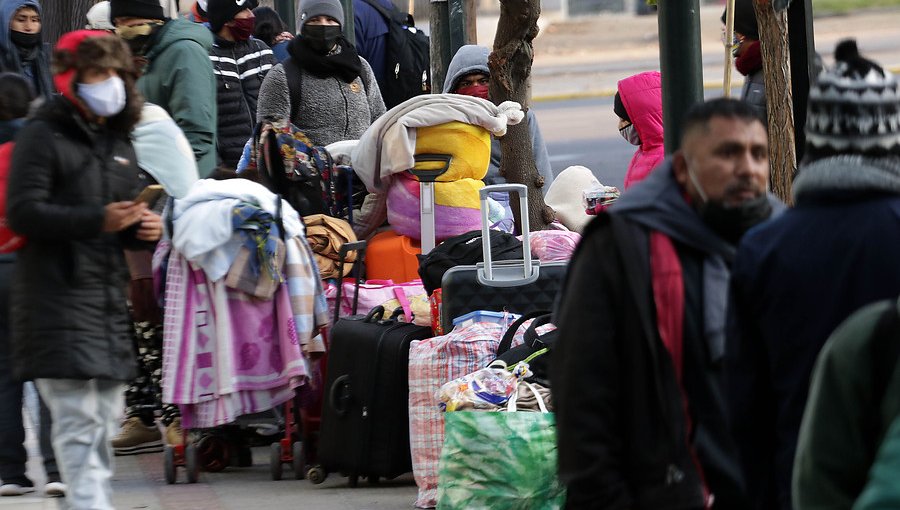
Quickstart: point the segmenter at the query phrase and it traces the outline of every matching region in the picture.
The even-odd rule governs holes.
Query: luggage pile
[[[565,496],[555,476],[555,437],[547,368],[555,329],[548,323],[579,235],[568,231],[529,232],[527,188],[519,184],[483,186],[478,174],[487,157],[436,152],[441,145],[461,151],[468,146],[426,133],[456,133],[488,152],[487,131],[452,125],[428,131],[420,138],[427,147],[416,147],[413,167],[394,178],[403,184],[402,195],[383,209],[394,216],[408,205],[395,202],[414,198],[416,218],[403,221],[401,230],[385,229],[366,241],[357,241],[354,219],[359,203],[352,167],[336,164],[326,148],[313,147],[290,127],[262,129],[251,148],[249,169],[267,189],[242,180],[225,194],[223,183],[207,184],[206,197],[190,197],[170,205],[172,242],[156,256],[165,289],[168,390],[166,400],[181,405],[186,427],[215,427],[251,413],[283,405],[283,438],[271,445],[271,478],[281,479],[284,463],[293,467],[295,477],[318,483],[339,472],[352,488],[363,478],[372,483],[412,472],[419,489],[416,506],[424,508],[559,508]],[[235,258],[199,251],[188,204],[198,211],[225,211],[245,229],[222,229],[217,247],[238,252]],[[523,225],[521,237],[498,230],[492,195],[517,193]],[[239,371],[264,359],[277,370],[272,386],[242,387]],[[181,454],[189,468],[189,481],[196,481],[195,444]],[[467,230],[444,217],[453,214],[475,223]],[[222,260],[241,261],[237,269]],[[241,391],[256,392],[242,399]]]

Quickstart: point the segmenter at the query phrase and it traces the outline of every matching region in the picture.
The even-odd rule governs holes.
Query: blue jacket
[[[47,97],[55,92],[53,85],[49,66],[50,60],[50,52],[49,45],[45,44],[38,45],[32,51],[20,53],[20,49],[10,39],[10,22],[18,9],[25,7],[32,7],[43,17],[42,11],[38,0],[4,0],[0,6],[0,72],[11,72],[23,75],[30,80],[37,95]]]
[[[389,30],[387,22],[382,15],[364,0],[353,0],[355,45],[360,56],[364,58],[370,65],[374,75],[380,87],[384,87],[387,39]],[[393,4],[388,0],[374,0],[387,9],[394,9]]]
[[[732,282],[735,295],[736,332],[728,342],[727,356],[732,424],[741,453],[748,494],[755,494],[757,509],[791,509],[791,472],[796,445],[814,363],[827,338],[842,321],[863,305],[900,295],[900,272],[896,269],[900,254],[900,195],[877,192],[849,192],[836,189],[829,192],[798,196],[795,207],[776,219],[751,230],[741,241],[732,272]]]

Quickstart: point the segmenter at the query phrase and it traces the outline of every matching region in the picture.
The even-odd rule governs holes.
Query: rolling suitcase
[[[397,314],[385,320],[383,307],[377,306],[365,316],[355,316],[342,319],[335,324],[331,331],[324,405],[319,442],[319,461],[324,472],[339,472],[348,475],[350,487],[356,485],[360,475],[372,481],[381,477],[389,479],[411,471],[411,458],[409,441],[408,386],[408,354],[411,341],[432,337],[432,329],[398,321]]]
[[[483,243],[484,262],[473,265],[457,266],[449,269],[442,278],[440,316],[444,331],[451,330],[453,319],[475,310],[506,311],[523,314],[538,310],[553,309],[556,298],[563,285],[567,266],[566,262],[542,263],[531,258],[528,216],[527,187],[521,184],[501,184],[483,187],[480,191],[482,222],[482,235],[487,239],[489,227],[487,198],[490,192],[516,192],[519,196],[523,235],[523,260],[509,260],[494,262],[491,256],[490,243]]]

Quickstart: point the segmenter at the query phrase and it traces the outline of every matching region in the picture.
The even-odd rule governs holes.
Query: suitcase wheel
[[[167,484],[175,484],[176,482],[175,448],[169,445],[166,445],[164,451],[164,470],[165,480]]]
[[[191,484],[196,483],[199,479],[199,473],[200,469],[197,448],[192,442],[186,445],[184,454],[185,458],[185,465],[187,482]]]
[[[303,479],[306,474],[306,457],[305,450],[302,442],[294,442],[292,446],[292,465],[296,479]]]
[[[275,442],[270,445],[270,454],[269,465],[271,478],[275,481],[281,480],[283,472],[282,455],[282,450],[280,442]]]
[[[327,476],[327,474],[323,467],[319,465],[311,467],[306,474],[306,478],[312,483],[316,485],[320,484],[324,482]]]

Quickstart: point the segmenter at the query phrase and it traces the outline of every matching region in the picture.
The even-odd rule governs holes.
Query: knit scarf
[[[747,76],[762,68],[762,60],[760,40],[751,40],[745,43],[745,47],[741,53],[735,60],[735,67],[742,75]]]
[[[296,37],[288,44],[288,53],[293,57],[293,61],[303,69],[320,78],[336,77],[347,83],[352,83],[361,74],[362,66],[360,58],[355,48],[343,36],[338,39],[337,46],[329,54],[324,55],[310,48],[303,37]]]
[[[894,157],[874,158],[858,155],[849,154],[823,158],[801,166],[792,187],[795,202],[805,197],[823,192],[838,191],[846,192],[865,191],[882,192],[900,194],[900,158]]]

